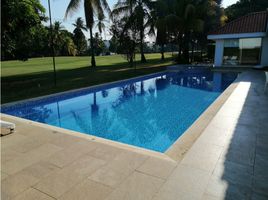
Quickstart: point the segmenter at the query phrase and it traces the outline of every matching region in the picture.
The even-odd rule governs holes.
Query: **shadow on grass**
[[[109,65],[92,68],[88,66],[70,69],[63,69],[57,70],[57,87],[54,87],[54,75],[53,71],[49,71],[37,73],[33,73],[24,75],[17,75],[13,76],[3,77],[1,81],[2,83],[2,103],[12,102],[13,101],[35,97],[42,95],[51,94],[57,92],[99,84],[133,77],[146,74],[162,71],[167,68],[164,67],[172,63],[172,58],[169,58],[164,61],[157,59],[151,59],[146,63],[135,62],[136,66],[130,67],[127,62],[120,63],[116,63]]]

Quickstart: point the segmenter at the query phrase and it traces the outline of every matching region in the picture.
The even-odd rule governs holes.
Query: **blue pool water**
[[[194,70],[189,69],[181,72],[170,72],[160,73],[104,86],[100,86],[93,89],[85,89],[78,91],[16,104],[11,106],[2,106],[1,112],[12,115],[80,132],[97,136],[104,138],[153,150],[160,152],[165,152],[185,131],[220,94],[226,87],[234,81],[236,74],[224,73],[226,74],[214,73],[204,69]]]

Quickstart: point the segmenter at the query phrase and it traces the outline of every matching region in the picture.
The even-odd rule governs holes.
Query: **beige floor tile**
[[[29,188],[38,182],[40,180],[35,177],[31,175],[26,172],[19,172],[15,174],[10,176],[9,176],[1,182],[2,184],[2,191],[7,199],[11,198],[17,195],[25,190]]]
[[[175,167],[176,167],[177,163],[174,161],[170,161],[153,157],[151,157],[145,161],[137,170],[147,174],[165,179],[167,179],[172,172]]]
[[[7,178],[8,176],[9,175],[3,172],[1,172],[1,181]]]
[[[97,158],[108,161],[114,160],[113,159],[122,152],[124,151],[120,149],[109,145],[101,144],[102,145],[98,145],[98,147],[94,150],[90,152],[89,151],[89,156],[90,155]]]
[[[119,170],[113,169],[107,166],[105,166],[99,169],[90,176],[89,179],[111,187],[114,188],[116,187],[130,175],[129,173],[126,173]]]
[[[210,172],[212,172],[214,169],[218,160],[219,160],[223,147],[221,147],[217,145],[210,144],[197,141],[194,145],[185,156],[181,162],[181,164],[183,164],[191,167],[201,169]]]
[[[39,147],[28,152],[22,156],[19,157],[9,161],[2,164],[2,171],[5,172],[10,175],[15,173],[38,162],[55,153],[61,150],[61,148],[51,144],[44,144]]]
[[[22,171],[26,172],[39,179],[41,179],[47,176],[51,173],[59,169],[59,168],[52,164],[48,162],[44,161],[41,161],[28,167],[22,170]]]
[[[51,197],[33,188],[29,188],[29,189],[23,192],[15,197],[14,200],[53,200],[55,199]]]
[[[77,142],[67,148],[64,149],[54,154],[49,158],[48,159],[49,162],[61,168],[71,163],[77,159],[84,154],[85,154],[95,149],[96,147],[96,146],[93,142],[83,141],[79,141],[81,142]]]
[[[59,170],[57,170],[45,178],[41,180],[38,184],[33,187],[37,189],[56,198],[60,197],[63,193],[67,192],[71,188],[76,185],[84,179],[88,177],[94,172],[105,164],[106,163],[102,160],[97,159],[89,156],[83,156],[69,166]]]
[[[27,136],[27,140],[23,140],[15,145],[11,146],[12,147],[9,147],[15,151],[22,153],[24,153],[34,149],[37,148],[43,144],[44,144],[43,141],[35,140],[28,137]]]
[[[1,149],[1,161],[2,163],[7,162],[11,160],[15,159],[23,155],[23,154],[16,151],[10,148],[3,148],[5,149]]]
[[[204,194],[202,198],[202,200],[224,200],[224,198],[217,197],[212,195],[206,194]]]
[[[135,170],[143,164],[141,163],[144,163],[147,158],[148,160],[148,156],[141,154],[129,151],[130,152],[124,152],[115,157],[112,161],[108,163],[108,167],[109,167],[116,170],[120,170],[122,173],[129,174]]]
[[[227,117],[222,116],[218,115],[216,115],[211,122],[211,124],[214,124],[212,125],[222,129],[233,130],[235,127],[237,122],[237,118]]]
[[[72,173],[74,177],[76,179],[84,179],[88,177],[97,170],[103,167],[106,163],[106,161],[101,160],[88,155],[83,155],[77,160],[71,164],[72,165],[67,166],[61,170],[60,174],[71,176]]]
[[[207,185],[209,179],[210,173],[209,173],[205,171],[193,168],[191,168],[187,166],[179,164],[175,170],[173,172],[170,177],[159,191],[154,198],[154,200],[163,200],[161,199],[170,200],[186,200],[193,199],[197,200],[202,198],[204,192]]]
[[[210,180],[209,181],[208,185],[206,189],[206,192],[207,194],[215,196],[219,198],[224,199],[225,196],[228,188],[228,183],[227,181],[222,179],[221,177],[217,176],[211,176]]]
[[[152,199],[152,198],[162,185],[164,183],[163,179],[161,179],[147,175],[136,172],[132,174],[109,196],[106,200],[146,200]]]
[[[1,138],[1,148],[10,148],[11,146],[15,146],[17,144],[22,142],[23,141],[27,141],[28,138],[26,136],[19,134],[16,132],[13,133],[8,135],[7,135]]]
[[[230,137],[230,131],[229,131],[226,129],[222,129],[218,127],[211,125],[209,125],[200,136],[198,139],[198,141],[203,143],[204,145],[208,144],[217,145],[222,147],[226,145],[227,142]]]
[[[70,146],[82,141],[85,141],[81,138],[77,137],[66,134],[65,133],[64,137],[58,137],[50,142],[51,143],[57,146],[64,148],[69,148]]]
[[[38,183],[37,185],[33,186],[34,188],[55,198],[57,198],[67,191],[75,185],[79,183],[77,180],[73,180],[70,178],[61,176],[55,173],[54,175],[54,173],[52,174]]]
[[[84,200],[88,199],[93,200],[104,200],[112,191],[113,190],[109,187],[95,182],[88,179],[86,180],[72,188],[67,192],[60,197],[59,199],[62,200]]]

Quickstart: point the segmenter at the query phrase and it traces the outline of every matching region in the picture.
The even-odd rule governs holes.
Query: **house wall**
[[[268,36],[266,37],[264,37],[262,41],[262,46],[261,61],[261,65],[264,66],[268,66]]]

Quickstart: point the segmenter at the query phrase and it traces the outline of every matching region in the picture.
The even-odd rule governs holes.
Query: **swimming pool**
[[[206,69],[189,69],[178,72],[163,72],[133,79],[95,87],[74,91],[33,100],[26,101],[1,107],[1,112],[23,118],[92,135],[128,144],[160,152],[165,152],[193,123],[220,94],[233,82],[237,75],[232,73],[214,73]]]

